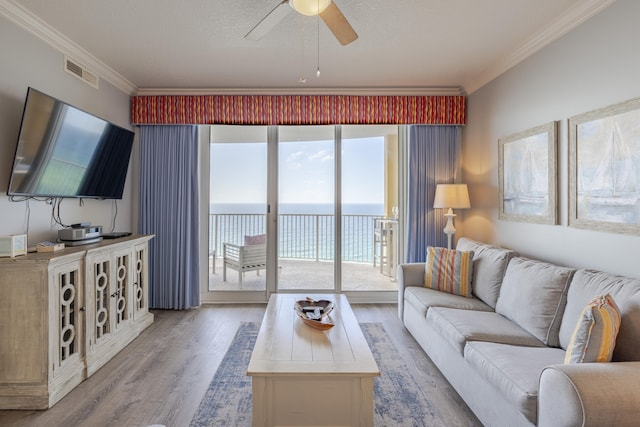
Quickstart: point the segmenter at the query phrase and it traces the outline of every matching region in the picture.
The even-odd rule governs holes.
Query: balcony
[[[278,288],[282,290],[295,289],[323,289],[332,290],[334,285],[334,239],[335,223],[333,215],[315,214],[280,214],[278,236]],[[342,288],[349,291],[384,290],[396,290],[397,288],[391,267],[378,261],[374,264],[374,222],[380,216],[366,215],[342,215]],[[241,289],[239,285],[238,273],[234,270],[227,269],[227,280],[223,282],[222,261],[223,243],[243,244],[244,236],[266,234],[266,214],[210,214],[209,219],[209,279],[210,290],[265,290],[265,271],[245,273]]]

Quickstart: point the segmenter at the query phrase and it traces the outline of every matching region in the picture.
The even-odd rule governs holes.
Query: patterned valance
[[[247,125],[319,125],[342,124],[407,124],[462,125],[466,123],[466,100],[464,96],[360,96],[338,95],[171,95],[165,96],[132,96],[131,101],[131,124],[141,125],[166,124],[224,124]]]

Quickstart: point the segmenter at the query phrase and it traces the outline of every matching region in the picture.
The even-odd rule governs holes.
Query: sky
[[[279,197],[281,203],[333,203],[334,195],[334,166],[335,156],[333,140],[320,140],[316,141],[284,142],[279,143]],[[211,184],[210,195],[212,203],[253,203],[266,201],[267,180],[267,143],[213,143],[211,149]],[[343,203],[383,203],[384,193],[384,137],[343,139],[342,144],[343,178]]]

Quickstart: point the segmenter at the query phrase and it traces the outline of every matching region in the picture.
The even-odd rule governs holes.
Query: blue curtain
[[[198,180],[198,134],[196,126],[140,126],[140,162],[139,221],[138,228],[142,234],[155,234],[149,245],[149,302],[151,308],[170,309],[185,309],[198,306],[200,302],[199,283],[199,228],[198,207],[199,203]]]
[[[408,156],[409,156],[406,239],[406,262],[424,262],[426,258],[426,250],[427,246],[447,247],[447,237],[443,231],[446,224],[446,218],[442,209],[433,210],[433,206],[436,184],[447,183],[455,183],[462,134],[460,126],[441,126],[415,125],[409,127],[409,141]]]

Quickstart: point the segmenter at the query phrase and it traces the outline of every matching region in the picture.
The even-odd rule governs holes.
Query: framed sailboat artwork
[[[499,164],[499,219],[544,224],[557,224],[557,136],[558,122],[554,121],[549,123],[501,138],[498,142]]]
[[[621,233],[640,234],[640,98],[639,98],[569,118],[569,226]]]

